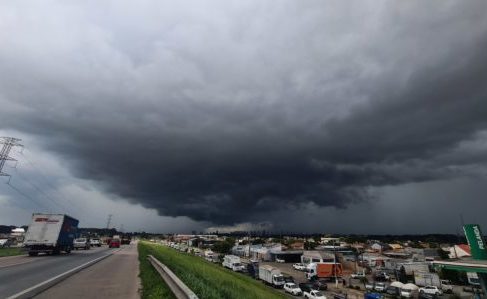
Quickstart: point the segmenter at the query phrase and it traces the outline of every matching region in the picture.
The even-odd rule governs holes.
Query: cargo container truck
[[[225,267],[237,272],[241,272],[244,271],[245,268],[241,263],[240,257],[233,255],[225,255],[223,261],[222,265]]]
[[[271,266],[269,265],[261,265],[263,266],[259,266],[259,279],[264,281],[264,282],[277,288],[281,288],[285,285],[284,277],[281,273],[279,269]]]
[[[54,254],[58,254],[62,251],[70,253],[73,248],[73,243],[77,230],[79,221],[76,219],[64,214],[54,214],[34,213],[32,216],[32,220],[29,226],[24,239],[24,247],[27,248],[29,256],[35,256],[41,253]]]
[[[306,277],[308,280],[323,279],[328,279],[330,280],[336,277],[339,278],[342,276],[342,265],[339,263],[310,263],[307,267]]]

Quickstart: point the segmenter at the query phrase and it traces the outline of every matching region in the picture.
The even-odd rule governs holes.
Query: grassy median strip
[[[25,254],[25,252],[20,248],[0,248],[0,257],[11,256],[13,256]]]
[[[148,246],[142,245],[139,241],[138,250],[139,252],[140,272],[139,276],[141,280],[142,286],[142,299],[156,299],[165,298],[169,299],[176,298],[165,282],[147,259],[147,255],[150,254]]]
[[[280,293],[258,281],[242,274],[233,272],[222,267],[211,263],[199,257],[184,253],[179,252],[173,249],[160,245],[144,242],[139,242],[139,256],[144,256],[151,254],[172,270],[200,299],[230,299],[235,298],[244,299],[269,298],[267,299],[280,298],[289,298],[285,295]]]

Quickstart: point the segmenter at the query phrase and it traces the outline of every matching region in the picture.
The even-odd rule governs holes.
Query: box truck
[[[342,276],[342,265],[339,263],[311,263],[307,265],[307,270],[306,276],[308,280],[323,279],[332,279],[336,277],[339,278]]]
[[[278,288],[282,288],[285,284],[284,277],[281,273],[279,269],[271,266],[269,265],[262,265],[264,266],[259,266],[259,279],[263,280],[266,283],[273,286]]]
[[[237,272],[239,272],[244,271],[245,267],[241,264],[240,257],[233,255],[225,255],[223,261],[222,265],[225,267]]]
[[[422,287],[427,286],[434,286],[441,287],[441,282],[439,277],[438,274],[434,273],[426,272],[419,272],[419,271],[414,273],[414,283],[418,286]]]
[[[62,250],[69,254],[73,248],[73,243],[77,230],[79,221],[76,219],[64,214],[52,214],[34,213],[32,216],[32,220],[29,226],[24,239],[24,247],[27,248],[30,256],[35,256],[40,253],[59,254]]]

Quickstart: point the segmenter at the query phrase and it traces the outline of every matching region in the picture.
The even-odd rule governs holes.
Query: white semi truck
[[[281,288],[284,286],[285,282],[284,277],[281,273],[279,269],[271,266],[269,265],[262,265],[264,266],[259,266],[259,279],[263,280],[264,282],[277,288]]]
[[[233,255],[225,255],[223,261],[222,265],[227,268],[228,268],[236,272],[240,272],[244,271],[245,268],[241,263],[240,257]]]
[[[73,248],[73,243],[76,234],[79,221],[76,219],[64,214],[54,214],[34,213],[32,216],[32,220],[29,226],[24,239],[24,247],[27,248],[30,256],[35,256],[40,253],[57,254],[63,251],[70,253]]]

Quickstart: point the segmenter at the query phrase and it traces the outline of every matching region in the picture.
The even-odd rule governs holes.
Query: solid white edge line
[[[50,283],[62,278],[66,278],[71,274],[73,274],[105,258],[111,255],[116,252],[120,251],[120,248],[119,250],[113,251],[107,254],[90,261],[87,262],[81,265],[69,270],[49,279],[38,284],[6,298],[7,299],[14,299],[21,298],[25,295]],[[55,282],[54,284],[50,286],[52,286],[56,284]],[[47,289],[50,287],[46,288]]]

